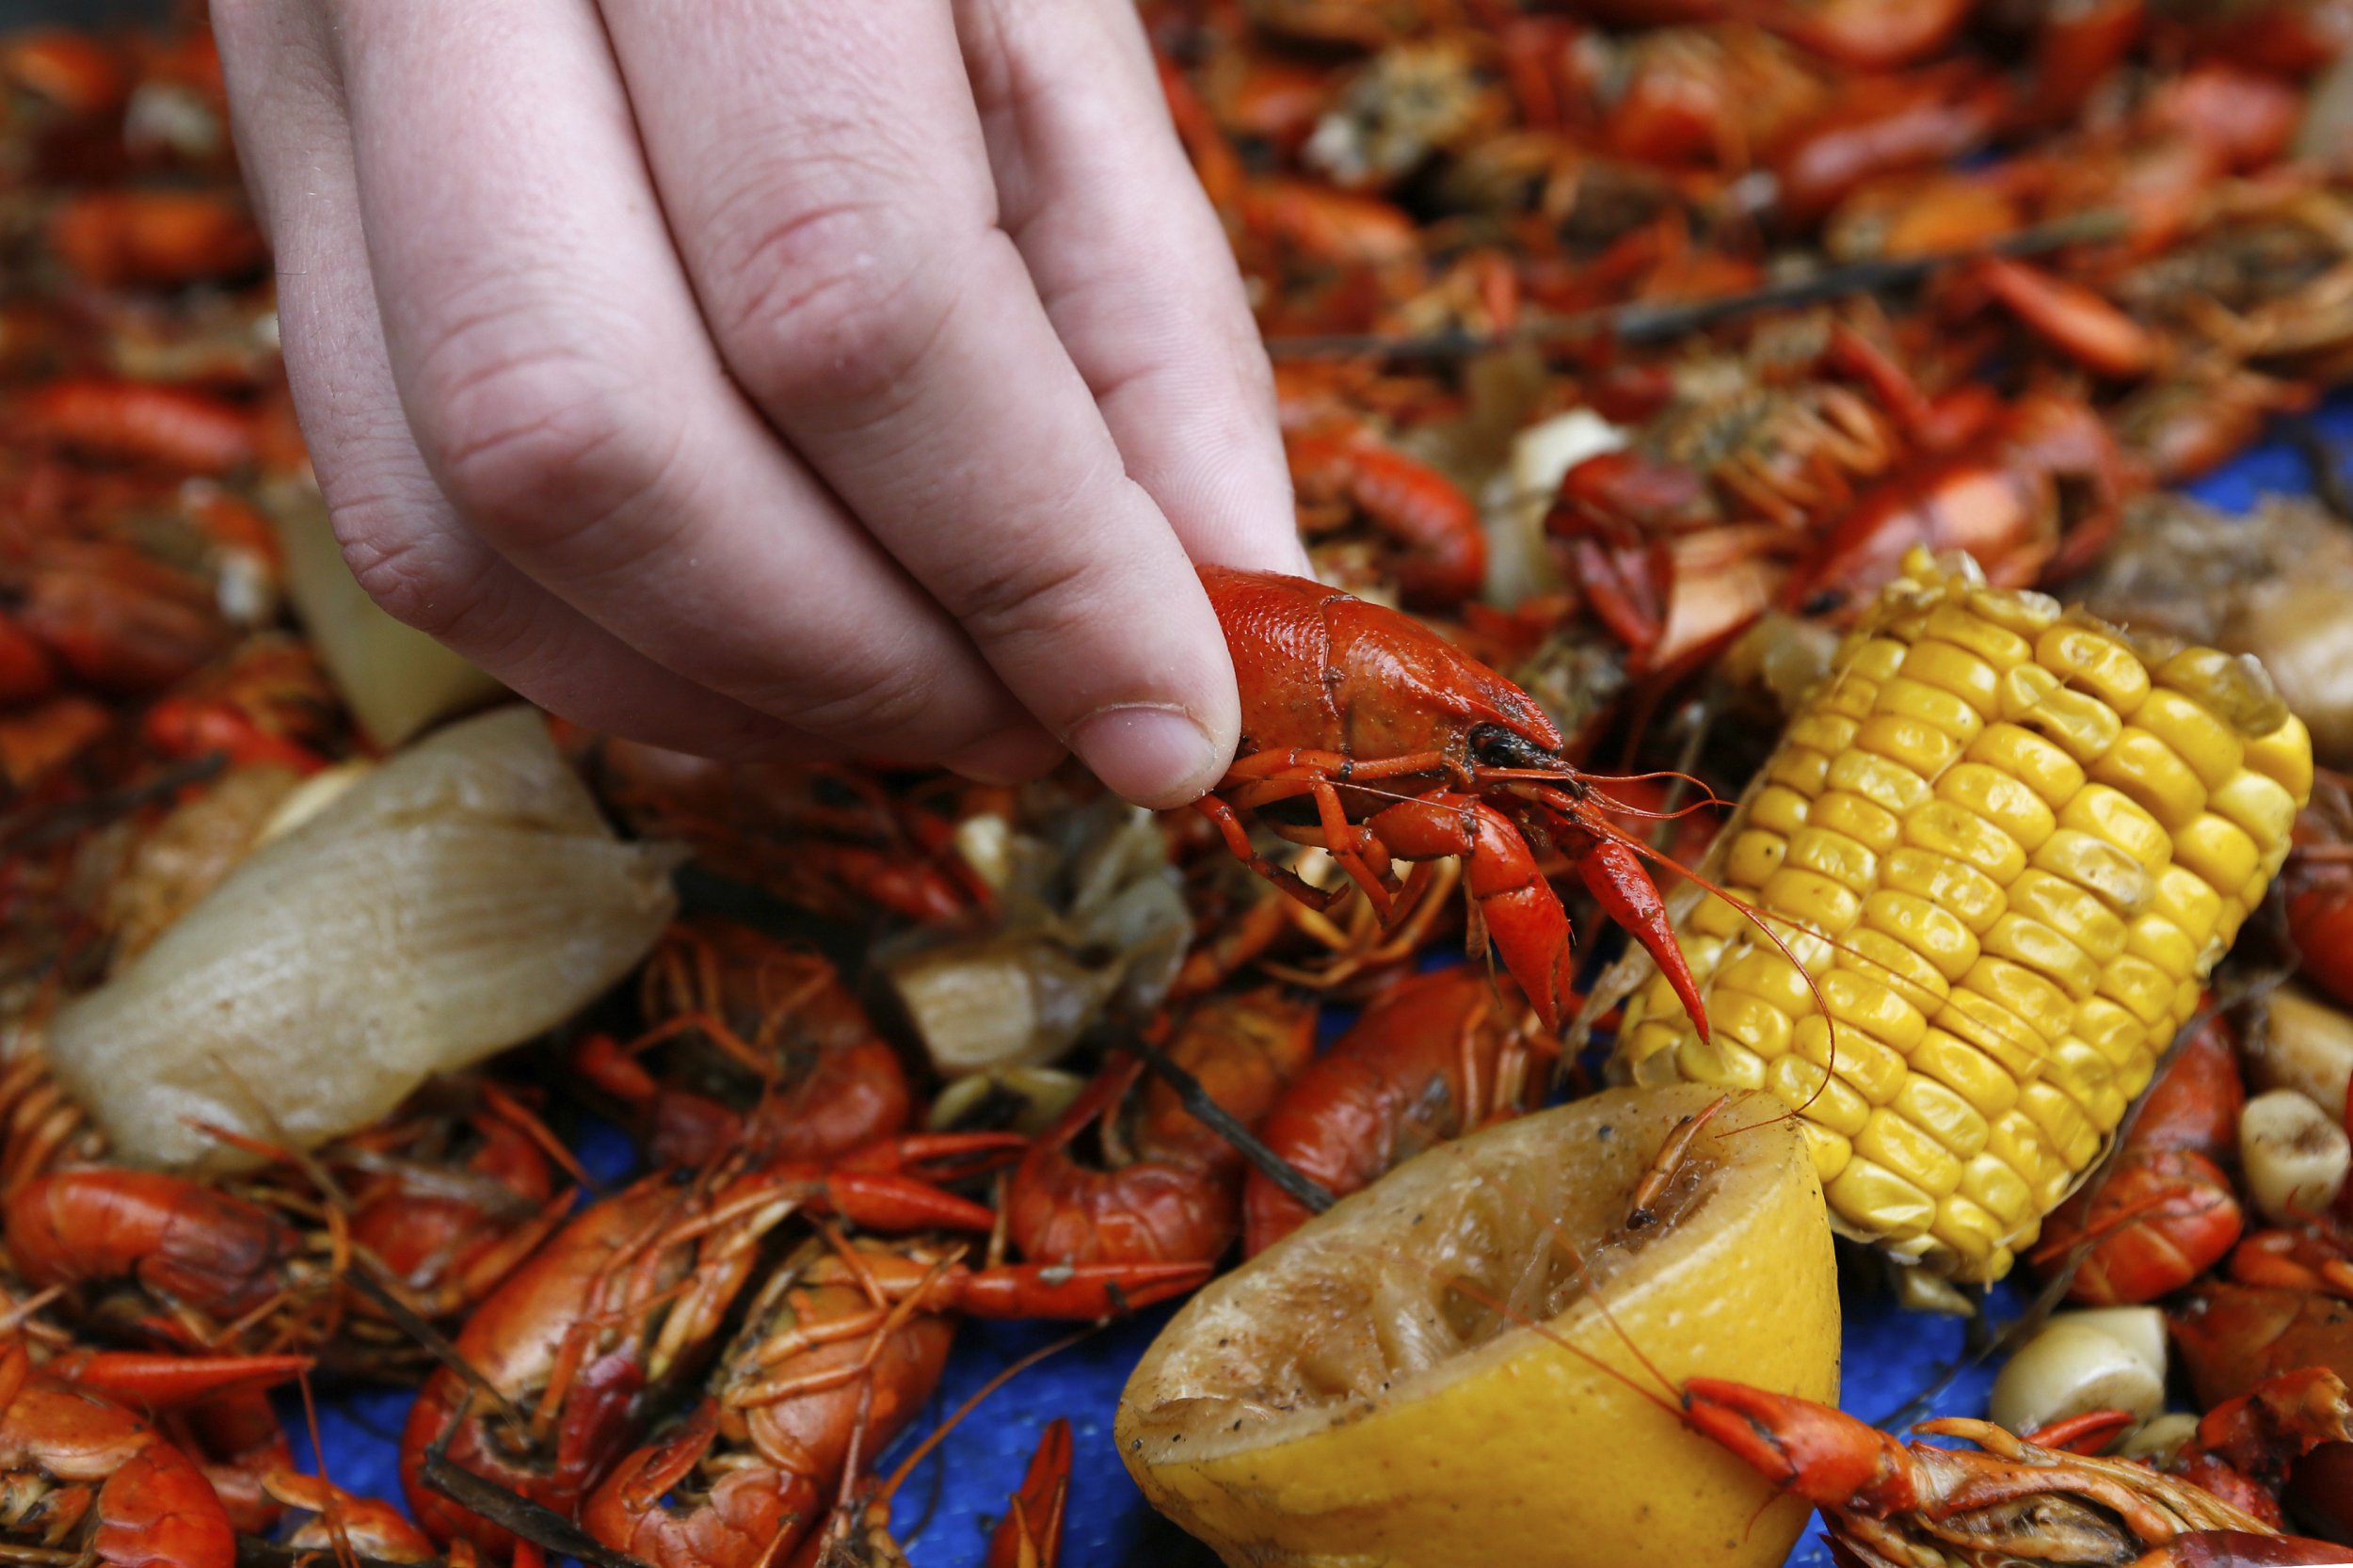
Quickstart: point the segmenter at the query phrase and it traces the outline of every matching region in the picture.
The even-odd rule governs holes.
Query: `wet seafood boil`
[[[2353,501],[2330,439],[2353,357],[2353,18],[2344,0],[1141,0],[1173,126],[1227,234],[1268,346],[1310,579],[1203,569],[1241,686],[1244,743],[1195,809],[1134,811],[1077,770],[1011,788],[865,759],[817,765],[709,762],[549,719],[367,603],[341,562],[278,360],[271,260],[234,168],[218,56],[193,7],[167,27],[0,34],[0,1559],[46,1563],[1081,1564],[1111,1560],[1109,1424],[1081,1410],[1008,1436],[985,1525],[918,1522],[915,1496],[1003,1406],[964,1371],[1023,1368],[1076,1333],[1188,1297],[1118,1415],[1149,1496],[1235,1561],[1771,1562],[1814,1508],[1836,1560],[1876,1566],[2287,1564],[2353,1554]],[[1884,1431],[1836,1409],[1837,1287],[1826,1224],[1912,1304],[2006,1313],[1993,1408]],[[371,1387],[407,1413],[379,1497],[302,1445],[307,1413]],[[1607,1497],[1516,1482],[1537,1427],[1606,1450]],[[2263,446],[2281,494],[2223,510],[2173,489]],[[1629,1527],[1687,1498],[1737,1539]]]

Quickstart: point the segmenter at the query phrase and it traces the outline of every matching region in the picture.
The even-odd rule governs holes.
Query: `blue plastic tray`
[[[1022,1374],[986,1402],[914,1476],[899,1498],[895,1523],[916,1568],[965,1568],[983,1560],[988,1530],[1002,1513],[1045,1425],[1060,1415],[1073,1422],[1075,1454],[1063,1568],[1214,1565],[1215,1558],[1152,1513],[1121,1465],[1110,1437],[1113,1411],[1127,1374],[1174,1306],[1107,1331]],[[1865,1419],[1880,1419],[1903,1407],[1963,1354],[1964,1324],[1954,1319],[1901,1314],[1881,1292],[1866,1265],[1850,1268],[1845,1288],[1844,1407]],[[328,1470],[339,1485],[362,1494],[399,1497],[393,1448],[410,1400],[406,1392],[368,1391],[327,1400],[318,1413]],[[1056,1325],[971,1323],[963,1328],[934,1416],[953,1408],[1007,1363],[1062,1334]],[[2225,510],[2243,511],[2265,493],[2304,493],[2311,488],[2305,460],[2284,443],[2273,440],[2189,489]],[[1992,1369],[1979,1368],[1961,1372],[1932,1404],[1935,1415],[1983,1416]],[[627,1147],[616,1137],[591,1139],[583,1153],[599,1175],[616,1175],[627,1164]],[[2338,399],[2316,421],[2332,444],[2353,441],[2353,399]],[[1829,1568],[1817,1523],[1791,1555],[1792,1568]],[[2024,1291],[2008,1283],[1992,1293],[1988,1312],[1997,1321],[2020,1311]],[[298,1410],[290,1403],[286,1415],[306,1467],[312,1464]]]

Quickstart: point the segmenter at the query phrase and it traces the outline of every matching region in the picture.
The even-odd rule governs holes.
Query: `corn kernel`
[[[2083,949],[2051,925],[2025,916],[2014,909],[1998,920],[1980,941],[1984,953],[2019,964],[2041,973],[2063,987],[2072,1000],[2079,1000],[2094,993],[2102,969]]]
[[[1785,866],[1760,888],[1759,904],[1773,913],[1801,924],[1833,936],[1843,934],[1860,915],[1861,900],[1853,891],[1823,875]]]
[[[1993,1260],[2002,1249],[2003,1225],[1990,1212],[1957,1192],[1942,1199],[1929,1233],[1954,1255],[1962,1271],[1972,1277],[1998,1277],[1992,1274]]]
[[[1929,899],[1957,916],[1971,931],[1982,934],[2006,908],[2007,902],[2000,884],[1977,868],[1938,850],[1907,845],[1882,858],[1882,881],[1886,887]]]
[[[1729,900],[1710,894],[1703,898],[1690,916],[1691,928],[1696,932],[1718,938],[1729,938],[1748,929],[1748,915]],[[1732,890],[1749,903],[1754,903],[1755,889],[1735,887]]]
[[[2114,1069],[2093,1048],[2071,1035],[2055,1042],[2043,1081],[2054,1083],[2073,1098],[2094,1128],[2118,1126],[2125,1109],[2124,1096],[2116,1085]]]
[[[2000,1219],[2006,1227],[2020,1224],[2031,1211],[2033,1196],[2026,1181],[2008,1163],[1991,1153],[1982,1153],[1965,1161],[1959,1192]]]
[[[2246,741],[2203,704],[2177,691],[2154,690],[2133,715],[2133,725],[2155,736],[2193,770],[2206,790],[2217,789],[2241,769]]]
[[[2007,888],[2009,909],[2067,934],[2096,968],[2123,950],[2126,937],[2125,923],[2093,894],[2076,884],[2040,869],[2028,869]]]
[[[1761,999],[1792,1017],[1814,1010],[1813,993],[1804,973],[1787,957],[1769,946],[1755,946],[1727,963],[1717,980],[1717,987],[1739,990]]]
[[[1842,1023],[1833,1032],[1830,1021],[1817,1014],[1798,1019],[1793,1032],[1793,1054],[1828,1067],[1875,1106],[1891,1100],[1906,1076],[1905,1060],[1897,1051]]]
[[[1851,1157],[1851,1145],[1849,1140],[1810,1119],[1801,1119],[1798,1125],[1804,1137],[1819,1180],[1826,1185],[1834,1179]]]
[[[2049,1138],[2023,1109],[2013,1110],[1991,1120],[1986,1153],[1999,1160],[2034,1190],[2046,1174],[2055,1169],[2064,1175],[2066,1165]]]
[[[1942,728],[1923,719],[1904,714],[1876,712],[1858,728],[1854,743],[1860,750],[1893,761],[1924,777],[1932,777],[1960,755],[1961,744]]]
[[[2113,1064],[2119,1065],[2145,1056],[2154,1057],[2150,1048],[2150,1028],[2123,1006],[2105,997],[2092,997],[2078,1003],[2071,1032],[2093,1046]]]
[[[1968,589],[1961,598],[1971,613],[2025,637],[2038,636],[2059,619],[2063,610],[2058,600],[2047,594],[2029,590],[1995,589],[1981,586]]]
[[[1924,1014],[1936,1011],[1949,992],[1949,982],[1926,956],[1875,927],[1867,902],[1864,922],[1843,938],[1844,948],[1835,961],[1839,967],[1854,968],[1881,982]]]
[[[1863,843],[1818,825],[1801,831],[1788,841],[1786,864],[1827,877],[1861,896],[1877,885],[1879,856]]]
[[[1879,688],[1878,682],[1846,674],[1832,681],[1817,696],[1808,699],[1821,710],[1859,723],[1873,712]]]
[[[1998,1002],[1964,986],[1953,991],[1931,1022],[1983,1050],[2023,1082],[2039,1075],[2046,1042],[2030,1025]]]
[[[2033,646],[2018,632],[1984,619],[1961,604],[1949,600],[1930,612],[1926,629],[1928,635],[1957,646],[2000,669],[2031,662]]]
[[[1989,727],[1967,749],[1967,757],[2019,779],[2035,792],[2053,811],[2072,798],[2087,780],[2083,768],[2063,748],[2018,725],[2004,723]]]
[[[1753,828],[1741,832],[1733,839],[1723,868],[1725,881],[1734,886],[1760,887],[1779,870],[1790,845],[1781,834]]]
[[[2065,990],[2035,970],[1988,952],[1962,980],[1961,987],[1995,1002],[2008,1012],[2025,1020],[2040,1038],[2045,1041],[2064,1032],[2073,1020],[2074,1002]]]
[[[2301,720],[2291,714],[2281,726],[2266,735],[2246,743],[2243,765],[2281,784],[2295,799],[2301,801],[2310,798],[2313,777],[2312,745],[2309,732]]]
[[[1874,703],[1875,715],[1899,717],[1929,726],[1958,747],[1976,739],[1986,721],[1965,698],[1939,686],[1907,677],[1899,677],[1881,685]]]
[[[1981,716],[1992,716],[1995,711],[1998,677],[1993,665],[1950,643],[1928,639],[1915,644],[1907,654],[1902,674],[1911,680],[1945,690],[1962,698]]]
[[[1901,818],[1930,796],[1929,785],[1916,773],[1897,762],[1856,748],[1840,754],[1830,765],[1824,781],[1832,789],[1855,793]]]
[[[1887,1107],[1874,1110],[1862,1131],[1853,1138],[1855,1151],[1884,1165],[1931,1195],[1942,1197],[1958,1188],[1961,1163],[1928,1133]]]
[[[2020,1110],[2043,1130],[2072,1173],[2086,1168],[2100,1149],[2103,1141],[2073,1098],[2055,1084],[2038,1080],[2021,1087]]]
[[[2158,873],[2154,881],[2154,894],[2148,906],[2148,912],[2161,916],[2184,931],[2201,950],[2213,937],[2221,915],[2221,896],[2202,878],[2184,866],[2172,865]]]
[[[2088,832],[2125,851],[2153,872],[2166,864],[2171,854],[2170,836],[2153,815],[2113,788],[2095,783],[2089,785],[2058,813],[2060,826]]]
[[[2176,977],[2129,952],[2111,962],[2105,970],[2100,994],[2122,1005],[2152,1031],[2164,1027],[2171,1016]]]
[[[2006,715],[2014,723],[2055,743],[2081,765],[2091,766],[2112,747],[2123,728],[2122,720],[2099,697],[2054,685],[2034,706],[2016,708]]]
[[[1890,1104],[1909,1121],[1927,1131],[1944,1147],[1964,1161],[1981,1150],[1988,1134],[1988,1119],[1957,1092],[1915,1070],[1910,1075]]]
[[[2197,967],[2200,947],[2178,925],[2152,912],[2132,922],[2127,951],[2169,975],[2188,976]]]
[[[1752,1090],[1763,1088],[1767,1067],[1764,1059],[1725,1036],[1717,1033],[1704,1041],[1695,1033],[1684,1032],[1677,1062],[1687,1080],[1709,1083],[1721,1088]]]
[[[2032,866],[2093,892],[2120,915],[2131,917],[2148,906],[2155,895],[2155,882],[2148,869],[2137,859],[2103,838],[2064,826],[2048,839],[2033,856]]]
[[[1949,769],[1936,783],[1936,795],[1961,807],[1997,826],[2029,854],[2057,829],[2055,811],[2031,788],[2014,776],[1980,762],[1964,761]]]
[[[1946,1030],[1931,1025],[1910,1057],[1916,1076],[1921,1074],[1952,1091],[1986,1119],[1996,1117],[2014,1108],[2020,1080],[1991,1057]]]
[[[1903,834],[1908,844],[1959,859],[1985,873],[1997,889],[2014,878],[2026,866],[2026,852],[2019,842],[1990,821],[1948,800],[1932,800],[1906,816]]]
[[[1894,849],[1900,840],[1900,824],[1892,813],[1855,793],[1832,789],[1811,804],[1811,824],[1846,835],[1879,855]],[[1767,826],[1774,825],[1753,813],[1753,819]]]
[[[1822,1064],[1793,1054],[1774,1059],[1767,1068],[1767,1089],[1801,1116],[1849,1140],[1862,1130],[1873,1107],[1850,1085],[1831,1074]]]
[[[1764,999],[1745,991],[1725,989],[1720,986],[1712,990],[1706,1000],[1713,1032],[1736,1040],[1762,1058],[1771,1059],[1785,1053],[1791,1045],[1792,1028],[1791,1016]]]
[[[2241,828],[2212,812],[2202,813],[2176,834],[2173,849],[2174,860],[2201,877],[2217,889],[2241,889],[2256,876],[2263,858],[2253,840]]]
[[[1926,1192],[1888,1169],[1858,1154],[1850,1160],[1826,1191],[1833,1206],[1850,1221],[1898,1240],[1924,1233],[1935,1215],[1935,1204]]]
[[[1836,968],[1821,975],[1817,982],[1823,1002],[1833,1017],[1897,1050],[1907,1052],[1917,1044],[1928,1024],[1924,1015],[1889,987],[1851,969]]]
[[[1672,1052],[1678,1045],[1686,1032],[1675,1024],[1661,1018],[1646,1019],[1621,1032],[1618,1049],[1625,1059],[1638,1064],[1663,1051]]]
[[[1769,767],[1768,776],[1772,781],[1785,786],[1810,797],[1820,792],[1831,760],[1827,754],[1801,746],[1787,746],[1777,752]]]
[[[2036,641],[2036,662],[2073,686],[2096,696],[2121,717],[2129,718],[2151,690],[2151,680],[2145,664],[2128,646],[2116,638],[2084,626],[2060,624],[2046,630]]]
[[[2089,771],[2091,777],[2118,789],[2146,809],[2163,827],[2177,830],[2205,808],[2205,789],[2190,767],[2164,741],[2136,726],[2127,726],[2111,750]]]
[[[1865,641],[1844,666],[1846,671],[1875,682],[1883,682],[1897,673],[1908,651],[1907,644],[1881,635]]]
[[[1806,825],[1813,804],[1807,797],[1784,786],[1770,785],[1760,791],[1748,808],[1749,820],[1753,825],[1787,836]]]
[[[1870,895],[1864,903],[1864,917],[1871,928],[1897,940],[1934,965],[1947,981],[1958,981],[1976,961],[1980,952],[1980,942],[1957,915],[1918,894],[1889,888]]]
[[[1792,720],[1785,733],[1787,743],[1810,747],[1830,756],[1846,749],[1854,740],[1858,728],[1857,720],[1843,715],[1809,710]]]

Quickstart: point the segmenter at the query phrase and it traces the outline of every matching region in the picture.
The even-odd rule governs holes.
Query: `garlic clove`
[[[2318,1214],[2332,1205],[2353,1162],[2353,1144],[2340,1125],[2309,1097],[2294,1089],[2275,1089],[2249,1099],[2240,1118],[2240,1151],[2246,1182],[2257,1209],[2274,1224],[2288,1224]]]
[[[2132,1305],[2072,1311],[2054,1315],[2051,1322],[2075,1324],[2107,1334],[2139,1355],[2162,1383],[2168,1367],[2168,1330],[2162,1310],[2154,1306]]]
[[[1997,1377],[1989,1402],[1993,1421],[2022,1435],[2057,1421],[2097,1409],[2126,1409],[2144,1420],[2163,1408],[2163,1379],[2135,1346],[2095,1327],[2057,1319],[2018,1351]]]
[[[2259,1090],[2296,1089],[2342,1123],[2349,1080],[2353,1079],[2353,1016],[2292,984],[2274,991],[2268,1000],[2265,1026],[2250,1032],[2246,1052],[2247,1070],[2251,1085]]]

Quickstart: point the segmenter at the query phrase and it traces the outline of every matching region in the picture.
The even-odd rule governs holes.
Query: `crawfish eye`
[[[1469,742],[1473,760],[1482,767],[1559,771],[1560,760],[1555,754],[1516,732],[1498,725],[1488,724],[1476,727],[1470,733]]]

